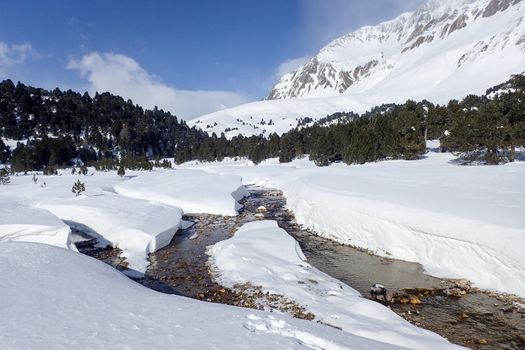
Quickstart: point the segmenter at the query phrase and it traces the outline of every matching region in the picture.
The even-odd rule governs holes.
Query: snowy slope
[[[144,287],[125,277],[110,266],[89,257],[66,250],[44,244],[14,242],[0,244],[0,296],[0,309],[2,313],[0,320],[0,347],[7,350],[38,349],[76,349],[109,350],[126,349],[130,350],[149,349],[309,349],[327,350],[356,349],[396,350],[405,348],[357,336],[315,323],[291,318],[284,315],[269,314],[259,311],[197,301],[187,298],[159,293]]]
[[[350,111],[361,113],[376,105],[376,100],[365,97],[330,97],[326,98],[294,99],[259,101],[219,111],[188,121],[188,125],[198,127],[209,133],[215,132],[219,136],[223,131],[226,137],[230,138],[240,134],[247,136],[262,134],[266,136],[274,132],[280,135],[289,130],[296,127],[300,118],[308,117],[318,119],[337,112]],[[272,125],[267,124],[271,121]]]
[[[305,117],[320,118],[337,111],[348,111],[361,112],[383,103],[402,103],[408,99],[419,100],[426,99],[436,103],[444,103],[451,99],[459,99],[470,93],[481,94],[487,89],[509,79],[510,75],[525,72],[525,4],[520,0],[432,0],[414,12],[403,14],[394,20],[370,27],[364,27],[335,40],[322,49],[315,57],[294,72],[284,75],[274,87],[265,101],[256,102],[220,111],[195,119],[191,123],[207,131],[219,134],[227,128],[239,128],[226,134],[231,137],[239,131],[246,135],[284,131],[297,125],[296,118]],[[262,118],[283,121],[271,126],[256,124]],[[257,128],[247,126],[242,123],[254,124]]]
[[[350,166],[339,164],[320,168],[305,159],[286,164],[236,165],[223,165],[219,163],[196,166],[211,172],[242,175],[244,184],[252,183],[282,189],[287,199],[287,205],[295,214],[298,221],[325,236],[343,243],[370,249],[378,254],[421,263],[431,275],[454,278],[469,278],[480,287],[515,293],[525,297],[525,261],[522,257],[525,250],[525,187],[522,181],[525,176],[525,161],[494,167],[459,166],[449,162],[454,158],[451,154],[429,153],[426,159],[415,161],[390,161]]]
[[[375,302],[362,298],[358,292],[341,282],[312,267],[306,260],[298,243],[273,221],[257,221],[243,225],[232,238],[217,243],[209,249],[212,270],[217,280],[223,285],[231,287],[238,283],[251,283],[273,293],[284,295],[316,315],[316,320],[340,328],[346,332],[367,338],[415,349],[463,349],[451,344],[441,337],[429,331],[418,328],[403,319],[387,308]]]

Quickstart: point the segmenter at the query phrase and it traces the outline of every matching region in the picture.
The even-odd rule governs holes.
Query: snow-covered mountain
[[[209,131],[220,133],[229,128],[227,135],[283,132],[297,125],[297,120],[302,117],[320,118],[338,111],[349,111],[362,112],[378,104],[426,99],[440,103],[472,93],[482,94],[487,88],[507,80],[511,75],[525,71],[525,3],[521,0],[432,0],[413,12],[403,14],[393,20],[374,26],[365,27],[336,39],[325,47],[307,63],[295,71],[285,75],[277,82],[265,100],[223,110],[197,118],[191,123]],[[267,124],[271,118],[272,125]]]
[[[399,77],[408,78],[402,83],[425,81],[430,82],[430,78],[437,75],[428,70],[421,71],[421,67],[435,67],[443,78],[462,69],[476,69],[477,62],[487,57],[498,55],[515,46],[525,49],[525,35],[522,24],[524,14],[521,8],[520,0],[432,0],[414,12],[404,14],[392,21],[386,22],[374,27],[364,27],[357,31],[336,39],[324,48],[306,64],[295,71],[282,77],[269,94],[267,99],[332,96],[347,92],[353,85],[363,85],[361,89],[367,89],[392,80],[399,82]],[[454,56],[452,60],[439,64],[433,59],[441,53]],[[503,12],[509,9],[515,16],[510,22]],[[493,23],[485,19],[492,18],[499,23]],[[426,73],[420,78],[416,73]],[[494,70],[499,71],[497,65]]]

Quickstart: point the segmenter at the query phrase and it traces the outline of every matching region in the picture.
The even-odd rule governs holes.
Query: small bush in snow
[[[58,175],[58,170],[53,166],[46,166],[43,170],[43,175]]]
[[[72,192],[76,194],[76,196],[78,196],[83,192],[85,191],[85,184],[83,183],[79,180],[77,180],[74,184],[72,188]]]
[[[125,176],[125,168],[122,166],[120,166],[117,172],[117,175],[121,177]]]

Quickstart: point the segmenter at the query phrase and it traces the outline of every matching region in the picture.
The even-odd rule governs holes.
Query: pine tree
[[[44,175],[57,175],[58,173],[58,171],[54,166],[48,165],[44,167],[43,172]]]
[[[0,185],[6,185],[10,183],[10,179],[9,172],[6,168],[2,168],[1,170],[0,168]]]
[[[7,163],[8,159],[9,159],[10,151],[9,146],[8,148],[0,137],[0,163]]]
[[[282,163],[291,162],[295,156],[294,147],[294,146],[291,139],[288,135],[283,135],[283,136],[280,141],[280,145],[279,162]]]
[[[328,132],[317,138],[314,143],[310,152],[310,160],[313,160],[317,166],[327,166],[335,160],[335,153],[336,153],[334,144],[335,138],[333,133]]]
[[[400,139],[400,145],[399,154],[405,159],[414,160],[412,159],[417,159],[424,153],[426,145],[425,146],[424,131],[424,111],[415,101],[407,101],[404,106],[401,107],[392,120],[394,128],[398,134]]]
[[[125,176],[125,168],[121,165],[118,170],[117,173],[117,175],[121,177]]]
[[[512,162],[516,159],[516,147],[525,145],[525,76],[521,75],[517,75],[512,77],[511,81],[512,93],[503,94],[500,98],[501,100],[503,111],[508,123],[505,127],[505,143],[509,148],[509,161]]]
[[[74,184],[72,188],[72,192],[76,194],[76,196],[78,196],[83,192],[85,191],[85,184],[83,183],[79,180],[77,180]]]
[[[479,148],[486,149],[485,161],[489,164],[497,164],[503,159],[500,151],[505,145],[505,129],[507,121],[502,112],[500,106],[497,102],[490,102],[483,105],[479,110],[474,129],[475,144],[477,144]]]
[[[448,113],[450,117],[450,122],[441,139],[441,144],[444,149],[448,151],[465,153],[474,151],[476,148],[474,141],[472,126],[474,122],[473,111],[463,110],[457,101],[451,101],[448,106]]]
[[[270,157],[274,157],[278,156],[279,152],[279,148],[280,138],[276,133],[273,133],[269,135],[268,142],[268,152]]]
[[[354,127],[348,147],[346,151],[345,158],[348,163],[362,164],[367,162],[376,161],[378,158],[376,137],[370,124],[368,118],[360,118],[355,122],[359,122]]]

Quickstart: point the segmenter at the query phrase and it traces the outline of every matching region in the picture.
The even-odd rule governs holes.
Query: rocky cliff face
[[[325,47],[307,63],[295,71],[285,75],[275,85],[266,99],[284,99],[310,97],[324,97],[347,93],[353,88],[359,90],[378,84],[394,75],[412,70],[417,74],[417,68],[432,50],[441,53],[448,50],[452,56],[460,54],[453,67],[448,67],[448,73],[491,56],[504,54],[505,50],[516,46],[525,54],[525,34],[524,29],[525,7],[522,0],[432,0],[416,11],[404,14],[393,20],[371,27],[365,27],[336,39]],[[495,28],[479,24],[488,22],[486,18],[493,18],[493,22],[511,21]]]

